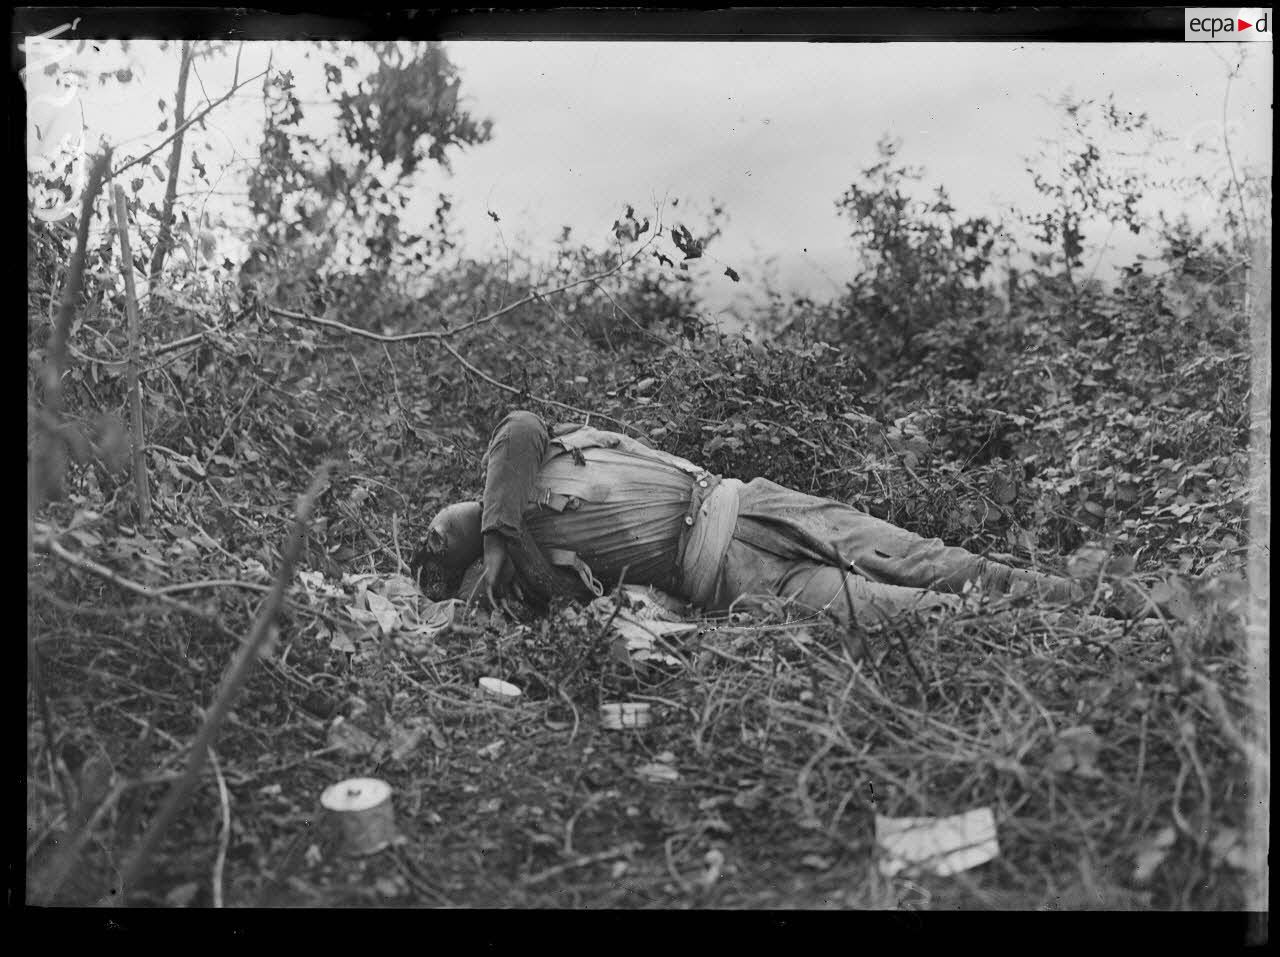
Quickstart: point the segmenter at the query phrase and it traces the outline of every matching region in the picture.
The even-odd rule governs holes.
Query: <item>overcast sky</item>
[[[1147,113],[1176,139],[1163,150],[1175,169],[1189,173],[1221,167],[1221,158],[1192,152],[1196,144],[1221,138],[1228,68],[1245,53],[1243,73],[1232,85],[1227,119],[1238,164],[1270,171],[1272,47],[1268,44],[1150,44],[896,43],[874,44],[585,42],[451,42],[447,47],[463,78],[463,106],[494,121],[493,141],[453,157],[454,176],[430,169],[421,176],[422,204],[409,209],[429,217],[436,192],[452,193],[456,225],[473,255],[508,247],[546,249],[567,225],[581,241],[604,238],[626,202],[643,211],[668,196],[682,202],[666,219],[700,222],[714,199],[727,211],[723,237],[709,250],[743,276],[736,289],[713,267],[701,278],[711,306],[725,307],[731,294],[761,291],[768,259],[784,287],[825,295],[839,287],[849,266],[846,226],[833,206],[861,169],[875,161],[875,142],[886,132],[903,140],[902,159],[926,167],[928,183],[944,183],[962,214],[989,215],[1034,200],[1024,161],[1058,130],[1059,115],[1048,103],[1064,93],[1099,99],[1113,93],[1120,108]],[[133,149],[158,138],[156,100],[172,101],[177,62],[176,45],[162,54],[153,43],[138,43],[126,58],[136,67],[134,83],[90,87],[79,94],[92,144],[100,133]],[[259,83],[211,116],[211,134],[197,139],[214,155],[254,155],[262,116]],[[241,75],[257,73],[268,61],[293,67],[303,102],[322,97],[318,59],[301,60],[299,43],[253,43],[242,54]],[[191,97],[216,96],[229,84],[232,60],[227,58],[203,64]],[[31,120],[42,123],[46,143],[60,123],[71,130],[80,117],[29,100]],[[210,198],[208,208],[233,223],[244,205],[232,196]],[[94,72],[115,50],[62,60]],[[1186,210],[1200,220],[1209,210],[1207,197]],[[217,188],[232,195],[238,187],[231,174]],[[51,92],[32,78],[29,95]],[[501,217],[501,236],[488,211]]]

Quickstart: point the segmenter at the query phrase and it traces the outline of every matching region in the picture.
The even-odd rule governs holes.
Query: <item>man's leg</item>
[[[957,596],[916,588],[869,581],[853,572],[846,572],[827,564],[782,558],[735,538],[726,553],[720,585],[719,607],[726,608],[744,596],[779,597],[810,613],[827,613],[847,624],[851,616],[866,624],[878,623],[910,611],[957,607],[962,600]]]
[[[847,625],[853,619],[864,625],[876,625],[907,612],[959,608],[964,600],[960,596],[930,590],[869,581],[855,573],[843,571],[830,565],[800,560],[788,560],[736,538],[727,551],[720,582],[719,608],[728,608],[737,600],[751,596],[777,597],[788,601],[801,611],[816,614],[826,614]],[[1075,630],[1083,628],[1113,634],[1124,627],[1123,623],[1100,616],[1061,611],[1037,610],[1034,617],[1055,628]],[[991,609],[991,615],[1022,614],[1010,609]]]
[[[966,581],[973,581],[987,590],[1003,592],[1033,589],[1046,599],[1066,601],[1080,596],[1077,584],[1056,576],[1016,569],[931,538],[924,538],[845,504],[790,490],[763,479],[755,479],[743,489],[740,511],[740,534],[755,545],[776,554],[828,564],[848,561],[867,582],[960,593]]]

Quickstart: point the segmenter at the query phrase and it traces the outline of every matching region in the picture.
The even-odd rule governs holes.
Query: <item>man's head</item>
[[[410,562],[411,572],[425,595],[434,602],[454,596],[468,567],[483,556],[483,538],[481,532],[482,505],[478,502],[463,502],[446,506],[433,519],[429,526],[426,538]]]

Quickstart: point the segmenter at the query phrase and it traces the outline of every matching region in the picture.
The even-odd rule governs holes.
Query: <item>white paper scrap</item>
[[[876,816],[876,842],[886,852],[879,864],[880,873],[888,878],[910,868],[941,876],[949,876],[987,862],[999,854],[994,815],[990,808],[981,808],[945,818],[922,817],[894,818]]]

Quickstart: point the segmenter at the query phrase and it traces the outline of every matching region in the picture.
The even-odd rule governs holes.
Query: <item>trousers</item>
[[[1048,600],[1067,601],[1080,597],[1077,583],[1051,575],[1009,567],[933,538],[925,538],[876,518],[849,505],[791,490],[759,477],[741,488],[737,524],[723,560],[714,605],[722,611],[746,596],[778,597],[815,612],[824,611],[847,624],[851,617],[878,622],[913,609],[952,608],[960,603],[959,593],[969,580],[988,591],[1021,593],[1031,591]]]

